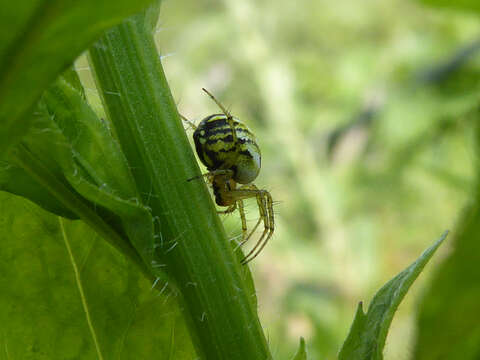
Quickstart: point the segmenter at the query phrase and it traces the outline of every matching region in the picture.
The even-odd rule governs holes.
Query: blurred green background
[[[275,200],[276,224],[275,234],[270,243],[252,264],[259,300],[259,312],[274,357],[286,359],[295,352],[299,336],[305,336],[310,359],[334,359],[347,333],[359,301],[369,302],[376,290],[410,263],[446,229],[455,229],[463,208],[471,197],[475,181],[473,125],[476,120],[480,89],[480,19],[472,14],[427,8],[414,1],[397,0],[277,1],[273,0],[175,1],[163,1],[156,38],[167,76],[180,112],[197,123],[204,117],[219,110],[201,90],[204,86],[255,132],[262,150],[262,170],[255,184],[270,191]],[[387,340],[385,359],[413,359],[416,330],[416,310],[435,269],[451,249],[451,238],[443,247],[409,293],[397,313]],[[238,240],[240,229],[238,214],[226,216],[224,222],[232,241]],[[258,217],[256,206],[252,201],[247,208],[250,227]],[[78,68],[83,76],[89,70],[79,62]]]

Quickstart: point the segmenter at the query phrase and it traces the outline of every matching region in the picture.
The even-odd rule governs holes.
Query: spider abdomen
[[[202,120],[193,135],[194,140],[197,153],[203,164],[207,167],[209,171],[218,170],[233,170],[233,180],[238,183],[245,184],[252,182],[258,175],[261,165],[261,154],[254,135],[245,124],[236,118],[233,118],[235,132],[237,139],[236,143],[234,140],[231,127],[225,114],[214,114]]]

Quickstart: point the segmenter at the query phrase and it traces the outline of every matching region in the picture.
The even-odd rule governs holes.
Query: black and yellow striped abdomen
[[[202,120],[192,136],[194,140],[197,153],[203,164],[207,167],[209,171],[216,170],[232,170],[234,174],[233,180],[239,183],[244,184],[252,182],[257,176],[260,170],[261,164],[261,154],[254,135],[248,128],[248,127],[236,118],[233,118],[235,132],[237,139],[236,143],[234,140],[232,129],[224,114],[214,114]]]

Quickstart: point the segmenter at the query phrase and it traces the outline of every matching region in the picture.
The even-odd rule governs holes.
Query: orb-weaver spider
[[[208,168],[208,173],[201,175],[206,177],[211,185],[215,196],[216,205],[227,206],[227,209],[218,213],[228,214],[238,208],[242,226],[242,240],[240,246],[247,242],[263,220],[264,229],[262,234],[255,245],[241,261],[243,265],[254,259],[262,250],[274,233],[274,218],[272,197],[267,190],[258,189],[252,182],[258,176],[261,166],[261,154],[254,135],[240,120],[232,116],[228,110],[206,89],[201,89],[221,108],[222,114],[213,114],[203,119],[197,126],[183,116],[181,116],[194,130],[193,137],[197,154],[201,161]],[[249,198],[256,198],[260,216],[252,230],[248,233],[243,201]],[[188,181],[198,178],[194,177]]]

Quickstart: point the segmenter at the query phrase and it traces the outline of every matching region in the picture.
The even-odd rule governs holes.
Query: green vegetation
[[[401,0],[316,2],[226,0],[213,6],[210,2],[163,2],[159,24],[159,2],[85,1],[73,4],[56,1],[3,3],[0,42],[0,186],[0,359],[397,359],[477,359],[480,355],[480,290],[477,266],[480,255],[480,193],[479,140],[480,67],[479,6],[475,0],[407,2]],[[236,245],[241,228],[237,214],[219,218],[205,182],[186,180],[202,173],[177,111],[196,121],[217,110],[200,89],[207,87],[257,134],[263,157],[258,185],[269,190],[276,201],[276,235],[250,267],[240,265],[243,255]],[[255,203],[247,208],[249,221],[258,219]],[[411,287],[421,272],[426,272],[418,286]],[[438,248],[439,257],[426,266]],[[447,241],[445,229],[453,230]]]

